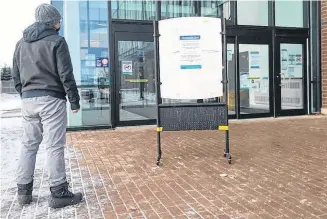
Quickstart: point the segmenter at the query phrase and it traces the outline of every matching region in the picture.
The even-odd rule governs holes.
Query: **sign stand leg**
[[[229,130],[227,130],[225,134],[225,142],[226,146],[225,144],[224,157],[228,158],[227,159],[229,164],[231,164],[231,160],[232,158],[229,152]]]
[[[226,25],[226,20],[224,16],[224,8],[223,6],[225,2],[220,5],[221,16],[222,26],[222,34],[221,32],[223,39],[223,50],[222,54],[223,58],[223,72],[224,96],[224,100],[227,114],[227,118],[228,116],[228,83],[227,64],[227,44]],[[227,128],[225,132],[225,144],[224,157],[226,157],[229,164],[231,164],[231,160],[232,158],[230,154],[229,145],[229,129],[228,118],[227,119]]]
[[[155,78],[156,84],[155,82],[156,88],[156,97],[157,117],[157,151],[158,155],[156,165],[159,166],[160,164],[161,159],[162,155],[161,144],[161,132],[162,130],[160,122],[160,111],[159,106],[161,98],[160,92],[160,88],[161,82],[160,83],[159,64],[159,42],[158,40],[160,36],[158,30],[158,21],[154,21],[153,23],[154,29],[154,44],[155,48],[154,52],[155,60]]]
[[[160,164],[162,154],[161,147],[161,135],[159,129],[157,132],[157,151],[158,155],[156,165],[159,166]]]
[[[229,164],[231,162],[231,158],[229,144],[229,137],[228,114],[228,86],[227,63],[227,47],[226,24],[226,20],[224,19],[223,10],[222,4],[220,5],[221,13],[221,22],[222,28],[221,35],[223,38],[223,49],[222,53],[223,57],[223,78],[222,82],[224,89],[223,95],[224,99],[224,102],[220,102],[215,104],[199,103],[195,105],[187,105],[179,104],[181,105],[163,104],[162,101],[160,89],[161,85],[160,75],[159,50],[159,40],[160,34],[158,28],[158,18],[153,22],[154,30],[154,41],[155,71],[156,100],[157,114],[157,158],[156,163],[158,167],[161,162],[162,155],[161,140],[161,132],[164,131],[191,130],[202,130],[207,127],[211,130],[213,125],[219,125],[218,129],[225,131],[225,143],[224,155],[227,159]],[[214,124],[209,124],[205,118],[207,118],[210,116],[205,115],[201,122],[206,122],[206,126],[202,126],[194,125],[194,121],[190,121],[186,119],[186,121],[176,123],[172,120],[177,112],[184,114],[189,116],[187,118],[193,118],[194,111],[190,110],[189,111],[190,107],[198,107],[200,106],[205,109],[211,107],[216,107],[217,109],[210,113],[214,116],[222,117],[220,119],[216,118]],[[185,126],[185,122],[189,123],[189,126]],[[219,61],[222,58],[218,55]],[[192,113],[192,117],[188,115]],[[218,108],[221,112],[219,113]],[[159,114],[162,112],[162,115]],[[201,112],[203,112],[201,108]],[[222,119],[224,120],[222,123]]]

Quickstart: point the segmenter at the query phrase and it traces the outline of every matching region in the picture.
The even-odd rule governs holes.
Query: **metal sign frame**
[[[229,141],[228,108],[228,77],[226,67],[227,69],[227,48],[226,25],[226,20],[223,15],[223,8],[221,4],[222,17],[221,20],[222,30],[221,34],[223,43],[222,47],[223,73],[223,91],[224,102],[214,103],[181,104],[162,104],[160,85],[161,86],[160,76],[159,47],[159,40],[160,36],[158,26],[158,20],[153,21],[154,31],[154,45],[155,67],[156,102],[157,112],[157,151],[158,155],[156,164],[159,166],[162,158],[161,137],[161,132],[164,131],[198,130],[218,130],[225,131],[225,147],[223,155],[227,160],[230,165],[232,158],[230,154]],[[196,117],[192,116],[196,113]]]

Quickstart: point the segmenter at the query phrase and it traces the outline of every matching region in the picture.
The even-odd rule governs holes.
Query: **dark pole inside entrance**
[[[143,83],[144,75],[144,57],[141,57],[140,55],[139,60],[139,64],[140,64],[139,68],[139,72],[140,86],[140,100],[144,100],[144,81]]]

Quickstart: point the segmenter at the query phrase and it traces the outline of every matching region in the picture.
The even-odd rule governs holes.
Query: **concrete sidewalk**
[[[230,166],[223,156],[224,138],[222,131],[163,132],[162,142],[163,152],[163,166],[159,168],[155,166],[156,154],[156,133],[154,127],[145,127],[125,128],[112,131],[97,131],[75,132],[69,134],[69,145],[66,152],[67,170],[73,191],[82,191],[85,195],[85,201],[80,205],[59,210],[47,209],[48,188],[47,183],[47,174],[44,170],[44,161],[40,161],[35,174],[35,200],[32,205],[22,208],[17,205],[16,191],[14,181],[9,185],[5,185],[1,192],[1,218],[92,218],[235,218],[291,218],[320,219],[327,218],[327,117],[313,117],[238,121],[231,123],[231,153],[234,160]]]

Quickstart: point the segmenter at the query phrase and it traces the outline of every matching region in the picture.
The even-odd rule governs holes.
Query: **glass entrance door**
[[[153,123],[156,118],[155,80],[154,63],[154,46],[152,33],[139,33],[119,32],[115,34],[115,60],[116,64],[115,68],[116,100],[116,112],[115,117],[118,118],[117,125],[149,124]]]
[[[267,37],[258,38],[254,37],[239,37],[238,44],[238,89],[239,101],[238,99],[239,118],[265,117],[273,115],[272,81],[273,77],[272,71],[273,67],[272,50],[272,46],[271,39]]]
[[[277,40],[276,65],[275,86],[276,88],[276,108],[277,116],[287,115],[302,114],[306,114],[307,110],[307,102],[306,89],[307,85],[306,62],[306,39],[290,39],[280,38]]]

